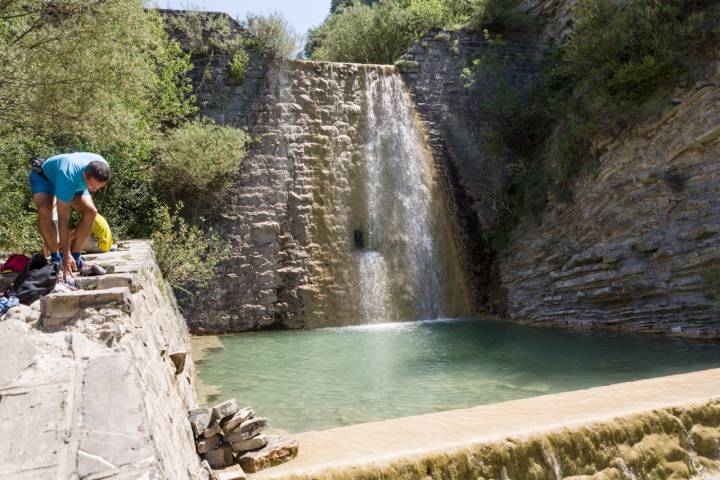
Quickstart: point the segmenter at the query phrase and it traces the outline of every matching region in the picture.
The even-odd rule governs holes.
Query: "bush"
[[[167,137],[159,145],[157,160],[153,173],[153,180],[162,197],[172,203],[179,201],[196,204],[201,203],[203,199],[211,200],[237,177],[249,138],[245,131],[227,126],[220,126],[207,119],[197,119],[186,123],[180,127],[168,133]]]
[[[314,39],[315,45],[311,57],[316,60],[369,63],[392,64],[431,28],[444,25],[449,19],[449,10],[444,0],[387,0],[369,5],[358,2],[342,9],[330,16],[318,30]]]
[[[570,190],[573,179],[585,165],[593,162],[602,152],[594,150],[593,141],[604,136],[611,136],[660,112],[670,104],[668,100],[674,88],[687,79],[689,53],[697,54],[717,41],[720,30],[720,6],[710,1],[672,0],[665,2],[650,0],[631,0],[620,3],[610,0],[581,0],[577,5],[575,29],[564,44],[548,52],[545,90],[549,117],[558,125],[549,140],[548,155],[552,162],[554,189],[559,193]]]
[[[193,286],[199,288],[205,287],[216,272],[217,265],[229,256],[229,246],[223,243],[218,235],[214,234],[211,229],[204,233],[198,226],[190,226],[177,212],[182,209],[182,204],[177,204],[175,213],[171,213],[168,207],[163,205],[157,209],[157,228],[151,237],[156,255],[157,262],[165,280],[174,288],[188,293],[187,287]]]
[[[702,292],[707,298],[715,302],[716,308],[720,311],[720,267],[715,266],[707,269],[703,272],[702,285]]]
[[[252,37],[248,46],[255,46],[257,51],[263,55],[270,58],[291,58],[297,48],[298,39],[297,35],[281,13],[277,12],[269,15],[248,15],[245,25]]]
[[[244,49],[240,48],[235,53],[231,59],[228,68],[229,77],[232,83],[240,85],[244,82],[250,61],[250,58],[248,54]]]
[[[470,11],[469,20],[469,26],[479,29],[486,29],[495,34],[500,33],[518,31],[524,31],[533,27],[534,23],[532,18],[524,11],[520,8],[515,0],[478,0],[471,3],[466,7]]]

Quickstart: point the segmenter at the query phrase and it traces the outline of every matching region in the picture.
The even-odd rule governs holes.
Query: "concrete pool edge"
[[[657,423],[651,415],[670,415],[672,409],[686,410],[690,415],[707,408],[713,411],[709,427],[717,430],[720,423],[720,368],[636,381],[449,411],[362,424],[294,435],[300,441],[300,455],[291,462],[250,476],[252,480],[283,478],[364,478],[399,469],[406,471],[399,477],[412,478],[410,464],[420,462],[429,469],[434,457],[445,457],[450,463],[453,456],[467,457],[469,451],[480,446],[504,441],[509,438],[523,439],[620,421],[630,421],[635,417],[642,417],[642,422]],[[662,435],[665,427],[657,426],[660,430],[652,435]]]

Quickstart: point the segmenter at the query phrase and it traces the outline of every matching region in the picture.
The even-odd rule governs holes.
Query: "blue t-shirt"
[[[55,196],[60,200],[69,204],[77,193],[85,195],[89,195],[83,175],[84,170],[87,165],[94,161],[101,161],[107,163],[103,157],[97,154],[85,152],[78,152],[74,153],[57,155],[49,158],[44,162],[42,167],[45,175],[55,188]]]

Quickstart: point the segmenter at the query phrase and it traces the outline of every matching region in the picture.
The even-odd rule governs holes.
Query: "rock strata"
[[[573,203],[551,203],[540,222],[528,220],[517,229],[510,249],[501,261],[503,284],[507,291],[509,313],[514,320],[547,325],[614,328],[700,337],[720,337],[719,315],[712,300],[703,295],[703,274],[711,267],[720,265],[720,188],[720,82],[700,82],[659,120],[629,131],[608,144],[596,171],[578,182]]]
[[[245,478],[243,470],[252,472],[288,461],[296,456],[298,451],[298,442],[287,438],[276,436],[267,436],[261,433],[267,426],[267,419],[255,416],[254,411],[249,407],[239,409],[235,399],[230,399],[209,409],[201,408],[190,410],[188,414],[189,420],[196,435],[196,443],[197,451],[212,469],[213,478],[224,478],[228,479]]]

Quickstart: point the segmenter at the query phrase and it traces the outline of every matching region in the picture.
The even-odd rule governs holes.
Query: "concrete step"
[[[80,290],[73,292],[47,295],[41,299],[41,312],[40,321],[45,328],[62,326],[67,321],[73,318],[80,318],[83,310],[89,307],[101,307],[114,305],[129,313],[131,307],[131,295],[130,288],[126,286],[94,290]]]

